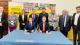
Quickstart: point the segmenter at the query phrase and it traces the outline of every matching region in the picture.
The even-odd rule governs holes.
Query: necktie
[[[43,24],[43,32],[45,32],[45,21]]]
[[[64,16],[64,28],[66,25],[66,16]]]
[[[0,18],[0,26],[2,26],[1,17]]]
[[[32,17],[33,22],[34,22],[35,16],[33,14]]]

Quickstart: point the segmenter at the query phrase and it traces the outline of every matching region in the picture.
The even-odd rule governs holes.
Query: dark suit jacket
[[[49,24],[47,22],[45,26],[47,27],[45,28],[47,32],[48,30],[49,32]],[[43,23],[40,23],[39,26],[39,27],[42,32],[43,28]]]
[[[67,15],[66,20],[66,24],[65,29],[66,27],[67,31],[69,31],[71,27],[71,17]],[[63,29],[64,25],[64,19],[62,14],[59,18],[59,25],[60,29]]]
[[[1,20],[2,26],[0,26],[0,30],[4,30],[5,24],[5,15],[3,13],[2,16]]]
[[[41,23],[42,21],[42,17],[45,16],[46,17],[46,21],[48,24],[48,13],[43,13],[45,14],[41,13],[39,14],[38,23]]]
[[[26,30],[30,30],[30,31],[35,29],[35,24],[33,22],[32,25],[28,22],[27,24],[26,22]]]
[[[19,22],[21,26],[23,24],[21,23],[25,23],[26,26],[27,19],[27,15],[24,15],[24,21],[23,21],[22,16],[23,15],[19,15]]]
[[[33,22],[35,23],[35,26],[37,26],[38,21],[38,17],[39,16],[35,15],[35,18]],[[32,17],[32,13],[30,16]]]
[[[80,16],[79,16],[76,28],[77,28],[79,32],[80,29]],[[72,27],[74,28],[75,27],[74,22],[76,13],[74,13],[72,19]]]

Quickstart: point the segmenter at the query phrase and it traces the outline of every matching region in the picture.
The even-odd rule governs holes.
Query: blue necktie
[[[63,21],[62,19],[63,22],[62,23],[64,27],[65,17],[66,16],[63,16]]]

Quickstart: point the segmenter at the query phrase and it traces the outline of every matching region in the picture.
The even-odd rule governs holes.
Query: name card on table
[[[35,42],[33,40],[27,39],[18,39],[14,41],[18,42]]]

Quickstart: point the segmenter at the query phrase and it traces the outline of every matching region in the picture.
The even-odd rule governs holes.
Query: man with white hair
[[[3,12],[3,7],[0,7],[0,40],[3,36],[4,30],[4,24],[5,18]]]
[[[59,24],[60,30],[62,33],[63,34],[67,37],[68,31],[70,30],[71,26],[71,19],[69,15],[67,10],[65,8],[62,12],[62,14],[59,18]]]

